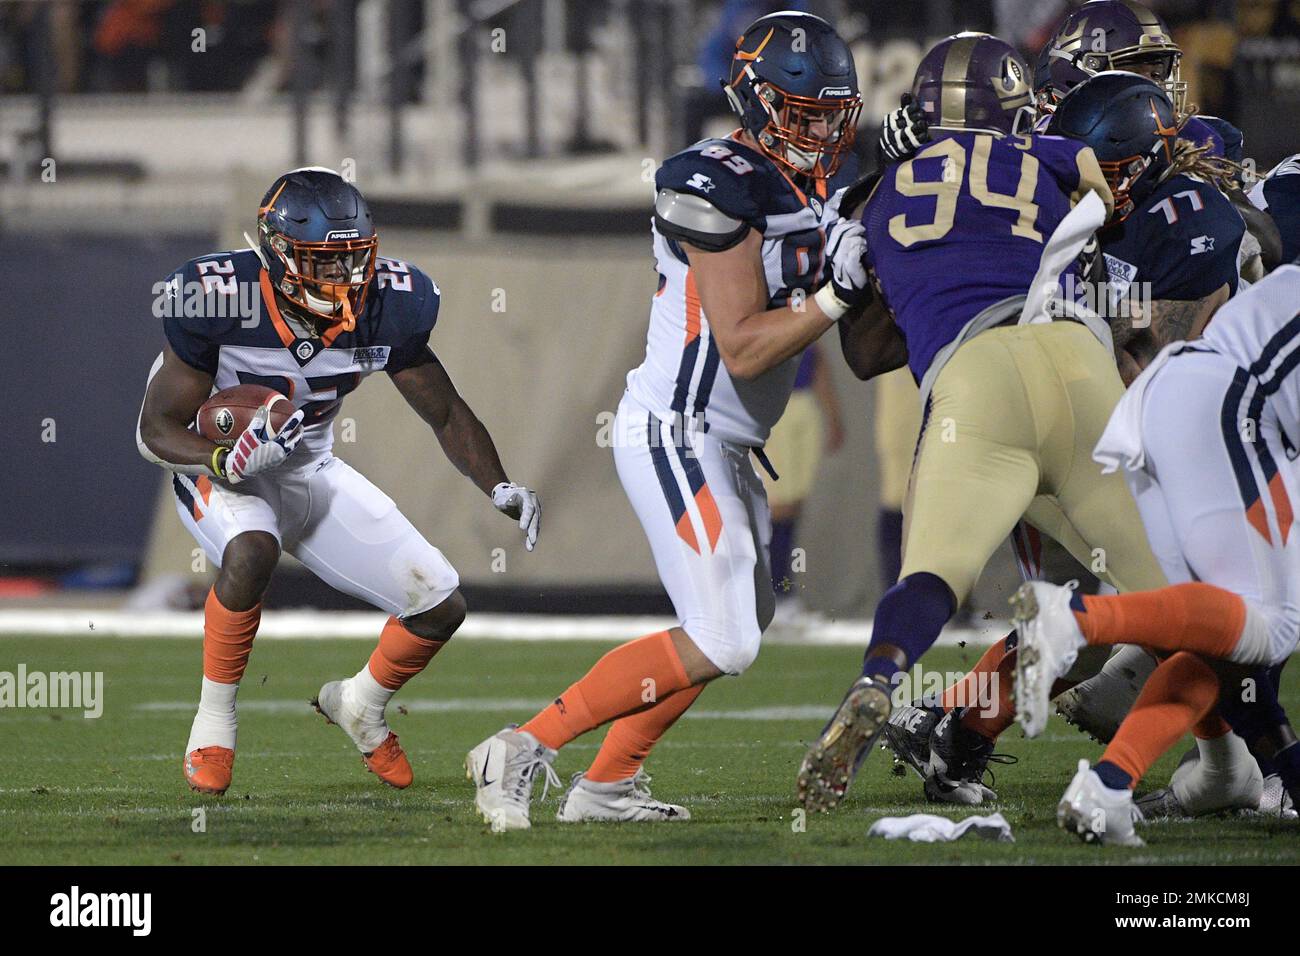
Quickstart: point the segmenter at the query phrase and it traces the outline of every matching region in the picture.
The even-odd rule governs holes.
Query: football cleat
[[[669,804],[653,798],[649,790],[650,776],[641,768],[632,778],[612,783],[597,783],[587,780],[582,772],[574,775],[557,812],[557,821],[569,823],[592,821],[642,822],[676,822],[690,820],[690,813],[685,807]]]
[[[480,815],[491,827],[494,832],[531,828],[530,809],[534,782],[539,772],[544,773],[543,801],[551,786],[557,786],[561,783],[552,766],[557,752],[544,746],[529,733],[520,731],[513,725],[482,742],[468,753],[466,759],[466,775],[476,786],[475,805]]]
[[[186,754],[183,763],[183,770],[187,783],[193,791],[216,795],[223,795],[231,784],[234,755],[234,750],[218,746],[208,746],[199,748]]]
[[[1132,645],[1120,645],[1098,673],[1056,698],[1057,713],[1088,736],[1102,743],[1110,743],[1157,662],[1145,649]]]
[[[1298,815],[1291,796],[1287,791],[1279,774],[1272,774],[1263,779],[1261,796],[1257,812],[1265,815],[1287,819],[1296,819]]]
[[[954,709],[940,720],[931,734],[929,759],[925,780],[925,791],[927,798],[933,801],[970,805],[977,805],[997,799],[997,794],[982,782],[989,762],[1012,763],[1017,759],[1008,755],[995,754],[993,741],[963,726],[960,721],[965,709]]]
[[[323,685],[311,704],[330,724],[340,726],[361,753],[365,767],[387,785],[399,789],[409,787],[413,780],[413,771],[396,735],[388,728],[381,709],[376,715],[373,707],[367,707],[348,694],[348,681],[332,681]],[[372,742],[377,739],[382,741],[376,745]]]
[[[883,680],[862,676],[851,686],[834,714],[807,752],[799,770],[796,794],[801,805],[814,812],[828,812],[842,800],[854,776],[888,720],[892,707],[889,684]]]
[[[1134,823],[1143,819],[1142,814],[1134,804],[1131,791],[1127,787],[1117,790],[1106,787],[1086,760],[1080,759],[1076,774],[1067,788],[1057,808],[1057,822],[1061,828],[1074,833],[1087,843],[1098,843],[1108,846],[1143,847],[1145,842],[1136,834]]]
[[[892,751],[896,764],[906,764],[924,780],[930,761],[930,740],[931,732],[944,715],[941,708],[928,706],[919,701],[913,704],[904,706],[892,712],[883,729],[883,747]]]
[[[1076,582],[1060,587],[1039,580],[1022,584],[1010,601],[1018,637],[1014,694],[1017,718],[1028,738],[1036,737],[1044,730],[1049,716],[1051,691],[1055,681],[1068,672],[1085,642],[1070,605],[1070,598]]]

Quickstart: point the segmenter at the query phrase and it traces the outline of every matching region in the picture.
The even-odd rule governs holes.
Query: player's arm
[[[840,323],[841,348],[846,362],[857,377],[865,381],[901,367],[907,363],[908,355],[905,341],[891,314],[881,298],[878,296],[858,314],[847,316]]]
[[[1195,300],[1154,300],[1143,310],[1146,328],[1136,328],[1121,346],[1134,360],[1138,368],[1145,368],[1164,347],[1173,342],[1198,338],[1214,314],[1230,297],[1229,287],[1225,283],[1209,295]]]
[[[830,328],[833,322],[813,297],[776,309],[766,309],[768,293],[761,257],[761,235],[751,229],[739,244],[722,252],[710,252],[688,245],[684,246],[695,280],[702,308],[724,364],[732,378],[744,380],[753,379],[803,350]]]
[[[445,368],[427,347],[413,362],[389,373],[400,394],[434,432],[444,452],[456,468],[492,499],[496,508],[519,522],[520,528],[524,531],[527,550],[532,551],[537,541],[541,508],[536,494],[529,489],[509,481],[489,432],[455,388]]]
[[[409,366],[390,373],[390,378],[408,404],[433,430],[444,452],[455,467],[486,494],[491,495],[495,486],[508,480],[489,432],[458,392],[441,362],[427,349],[422,359]]]
[[[166,344],[148,384],[137,427],[137,446],[144,457],[171,470],[183,473],[215,475],[214,458],[219,446],[189,428],[201,406],[211,393],[214,378],[184,361]]]

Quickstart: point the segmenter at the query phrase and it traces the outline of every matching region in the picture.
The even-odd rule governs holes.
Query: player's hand
[[[912,94],[908,92],[902,95],[899,108],[886,115],[882,123],[880,146],[882,154],[887,162],[897,162],[911,156],[926,143],[930,141],[927,119],[918,105],[914,102]]]
[[[540,501],[536,493],[525,487],[511,482],[501,482],[494,487],[492,493],[493,504],[497,509],[510,517],[518,519],[520,529],[525,532],[525,547],[530,552],[534,550],[538,538],[541,509]]]
[[[822,311],[834,322],[852,309],[868,304],[871,298],[871,290],[867,267],[865,262],[866,246],[864,226],[860,221],[841,219],[830,230],[827,240],[827,254],[832,266],[831,278],[814,297]]]
[[[271,435],[267,424],[268,410],[264,405],[255,412],[248,426],[235,443],[224,462],[225,479],[232,485],[277,467],[294,451],[303,436],[303,410],[299,409],[285,421],[278,433]]]

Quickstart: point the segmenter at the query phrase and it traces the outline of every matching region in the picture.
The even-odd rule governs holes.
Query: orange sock
[[[1157,650],[1173,652],[1187,650],[1215,658],[1226,658],[1235,647],[1245,627],[1246,609],[1244,601],[1236,594],[1208,584],[1198,582],[1179,584],[1155,590],[1115,595],[1087,595],[1074,599],[1075,617],[1088,644],[1134,643]]]
[[[1212,740],[1221,738],[1232,732],[1232,728],[1219,714],[1217,710],[1211,710],[1193,729],[1194,736],[1201,740]]]
[[[628,779],[637,773],[653,747],[702,692],[706,684],[699,684],[673,693],[647,709],[619,719],[612,724],[599,751],[585,775],[588,780],[601,783],[610,783]]]
[[[213,588],[209,593],[205,605],[204,642],[204,676],[215,683],[236,684],[242,679],[251,651],[254,638],[259,624],[262,607],[261,603],[246,611],[230,611],[222,605]]]
[[[378,644],[369,660],[369,672],[380,685],[390,690],[400,689],[406,682],[424,669],[430,661],[447,642],[427,639],[410,632],[397,617],[393,616],[388,619],[381,633]]]
[[[668,631],[664,631],[639,638],[614,649],[602,657],[590,671],[520,729],[531,734],[545,746],[555,750],[586,732],[611,720],[646,709],[677,691],[686,689],[690,683]]]
[[[989,739],[995,739],[1014,722],[1014,708],[1011,698],[1016,658],[1014,648],[1007,650],[1007,637],[990,646],[965,677],[945,690],[941,702],[945,713],[959,706],[968,708],[961,719],[961,725]],[[991,708],[986,709],[984,702],[990,681],[994,683],[995,694]]]
[[[1219,681],[1214,672],[1204,660],[1189,652],[1178,652],[1162,662],[1147,680],[1133,707],[1104,753],[1102,760],[1113,764],[1131,777],[1131,788],[1143,777],[1153,763],[1208,714],[1218,699]]]

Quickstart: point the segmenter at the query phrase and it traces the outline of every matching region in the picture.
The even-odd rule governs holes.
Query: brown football
[[[277,433],[294,410],[292,403],[280,393],[268,387],[255,384],[244,384],[222,390],[213,395],[201,406],[197,415],[198,433],[220,445],[230,447],[248,426],[257,409],[265,405],[270,405],[269,425],[273,434]]]

